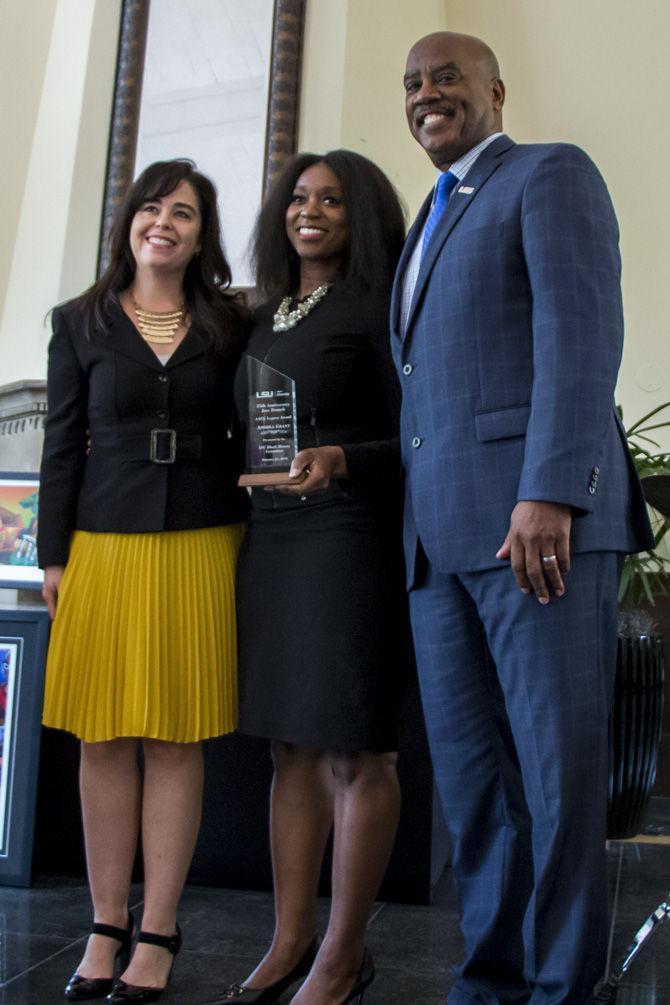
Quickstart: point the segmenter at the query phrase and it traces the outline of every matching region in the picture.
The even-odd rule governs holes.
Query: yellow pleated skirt
[[[75,532],[60,591],[48,652],[43,723],[48,726],[65,730],[90,743],[122,737],[142,737],[178,742],[193,742],[232,731],[237,724],[237,640],[234,591],[236,562],[243,535],[243,524],[193,530],[140,534]]]

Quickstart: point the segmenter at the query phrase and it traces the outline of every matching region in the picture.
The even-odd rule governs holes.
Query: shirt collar
[[[462,182],[468,172],[484,149],[496,139],[504,134],[500,131],[491,134],[453,163],[448,170],[453,174]]]

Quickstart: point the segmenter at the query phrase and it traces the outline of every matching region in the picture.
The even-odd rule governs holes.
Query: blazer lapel
[[[453,190],[442,218],[435,229],[422,260],[411,303],[406,326],[406,338],[409,333],[416,311],[432,269],[450,233],[482,189],[489,178],[503,161],[502,155],[514,144],[508,136],[504,135],[492,142],[480,155],[462,183]]]
[[[153,349],[147,344],[119,304],[110,311],[108,317],[109,335],[109,346],[118,352],[131,358],[137,362],[153,369],[161,371],[173,365],[177,365],[205,352],[207,347],[204,341],[194,328],[190,329],[180,344],[164,365],[157,357]]]
[[[433,196],[433,190],[431,190],[422,205],[406,237],[396,271],[392,293],[390,313],[391,331],[394,336],[400,337],[400,312],[405,274],[407,267],[415,247],[416,241],[421,231],[430,208]]]
[[[205,353],[207,346],[204,340],[194,327],[191,327],[182,341],[175,351],[166,362],[165,367],[169,368],[173,366],[178,365],[196,356]]]
[[[131,358],[135,361],[151,368],[162,370],[163,366],[153,351],[144,340],[124,311],[120,304],[115,304],[109,312],[107,321],[108,325],[107,343],[113,350]]]

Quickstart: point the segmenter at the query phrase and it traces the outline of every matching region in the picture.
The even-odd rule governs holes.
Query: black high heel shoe
[[[217,997],[208,1001],[205,1005],[224,1005],[231,1001],[236,1001],[243,1005],[270,1005],[277,1002],[286,989],[309,973],[322,941],[319,936],[315,936],[300,960],[285,977],[263,989],[244,987],[238,984],[232,984]]]
[[[371,955],[366,947],[364,954],[363,961],[357,977],[355,985],[350,993],[339,1005],[362,1005],[365,991],[375,978],[375,970]]]
[[[138,986],[129,984],[122,980],[118,980],[105,1000],[111,1003],[121,1003],[125,1002],[144,1003],[157,1001],[166,989],[170,981],[174,964],[174,959],[180,950],[182,943],[182,935],[178,924],[174,936],[165,936],[154,933],[140,931],[137,942],[159,946],[169,951],[173,958],[165,986],[160,988]]]
[[[76,971],[68,982],[64,990],[65,998],[69,1000],[82,1001],[105,997],[112,989],[114,982],[114,976],[107,978],[91,978],[83,977]],[[133,915],[129,911],[127,928],[123,929],[115,926],[97,923],[92,926],[91,934],[100,935],[117,940],[121,945],[115,956],[115,964],[119,962],[121,970],[125,969],[128,963],[134,927]]]

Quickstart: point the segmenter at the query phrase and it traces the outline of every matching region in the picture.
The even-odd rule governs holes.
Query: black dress
[[[397,747],[398,693],[410,650],[401,542],[401,472],[397,431],[400,393],[390,354],[387,296],[350,293],[337,286],[294,329],[277,335],[271,328],[276,302],[259,310],[247,352],[296,380],[299,447],[342,444],[347,458],[349,478],[304,499],[259,489],[252,491],[252,514],[238,564],[238,610],[241,732],[320,749],[391,751]],[[247,415],[246,361],[241,359],[234,392],[242,421]]]

